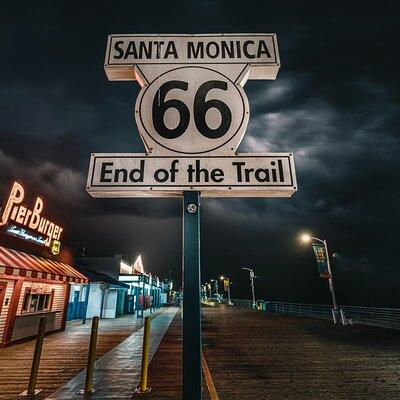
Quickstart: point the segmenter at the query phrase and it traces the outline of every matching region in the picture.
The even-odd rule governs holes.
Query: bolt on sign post
[[[45,336],[46,325],[47,317],[41,317],[39,323],[34,353],[29,380],[28,389],[20,394],[20,396],[33,398],[43,390],[41,389],[36,389],[37,378],[43,345],[44,336]]]
[[[237,153],[237,149],[243,138],[249,121],[250,109],[244,87],[248,79],[276,79],[280,64],[276,34],[148,35],[114,34],[108,36],[104,68],[110,81],[137,81],[141,87],[134,109],[134,116],[146,153],[91,153],[86,191],[94,197],[124,198],[143,197],[183,197],[183,289],[184,293],[183,354],[183,396],[185,400],[197,400],[201,398],[201,336],[200,313],[200,197],[290,197],[297,189],[293,153]]]

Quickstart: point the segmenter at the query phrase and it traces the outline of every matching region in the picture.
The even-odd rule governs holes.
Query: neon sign
[[[34,235],[34,234],[29,232],[22,228],[18,227],[14,225],[10,225],[6,230],[6,232],[10,234],[38,244],[41,245],[45,245],[45,240],[46,239],[41,236]]]
[[[3,226],[7,224],[11,221],[18,225],[19,225],[35,232],[45,237],[43,245],[49,247],[53,239],[59,241],[59,240],[64,228],[62,228],[41,215],[44,207],[44,203],[42,197],[37,197],[32,210],[22,204],[25,196],[25,191],[22,185],[15,181],[5,205],[3,208],[0,220],[0,226]]]

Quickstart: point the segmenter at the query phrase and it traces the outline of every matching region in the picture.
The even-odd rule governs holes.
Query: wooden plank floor
[[[400,332],[386,329],[358,326],[335,326],[329,321],[271,314],[266,316],[259,312],[245,309],[222,307],[203,307],[203,348],[220,400],[264,400],[269,399],[322,400],[326,399],[349,400],[389,400],[400,399]]]
[[[37,388],[42,388],[43,392],[36,399],[43,399],[71,379],[86,367],[87,355],[91,325],[91,319],[84,326],[79,321],[72,321],[65,332],[56,333],[45,337],[37,384]],[[30,341],[24,343],[12,345],[8,347],[0,349],[0,399],[9,400],[17,398],[18,394],[27,389],[35,341]],[[143,326],[143,319],[136,319],[132,314],[115,319],[105,319],[100,321],[96,354],[96,360],[121,342],[131,334]]]
[[[160,345],[149,366],[149,385],[152,389],[151,394],[145,398],[151,400],[182,400],[182,394],[182,321],[180,312],[178,312],[165,335]],[[203,376],[203,386],[204,400],[210,400],[205,381]]]

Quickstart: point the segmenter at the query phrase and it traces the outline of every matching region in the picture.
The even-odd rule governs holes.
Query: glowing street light
[[[328,280],[329,282],[329,286],[332,297],[333,311],[333,319],[335,324],[337,323],[336,314],[337,316],[338,309],[337,305],[335,292],[334,287],[332,270],[330,262],[330,259],[328,249],[327,242],[325,239],[321,239],[314,237],[307,233],[303,233],[300,238],[302,242],[307,243],[311,243],[314,241],[322,243],[324,246],[326,255],[327,267],[329,276]]]
[[[243,270],[248,270],[250,275],[251,286],[252,290],[253,306],[254,309],[256,307],[255,294],[254,280],[255,274],[253,270],[253,269],[245,267],[240,268]]]
[[[228,299],[228,304],[231,305],[232,305],[230,294],[230,279],[227,277],[222,275],[221,277],[220,275],[220,280],[224,281],[224,289],[225,287],[225,281],[227,281],[227,285]]]
[[[305,234],[301,235],[301,240],[306,243],[311,241],[312,239],[312,237],[308,234]]]

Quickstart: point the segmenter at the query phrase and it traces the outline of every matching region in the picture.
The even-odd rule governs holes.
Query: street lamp
[[[218,280],[211,279],[211,282],[214,282],[214,285],[215,295],[218,300],[219,291],[218,293]]]
[[[301,240],[305,243],[311,243],[312,241],[316,241],[322,243],[324,246],[326,254],[327,261],[327,265],[329,276],[329,286],[332,297],[333,311],[333,316],[334,322],[336,325],[337,321],[336,317],[338,310],[335,292],[334,288],[333,277],[328,250],[327,242],[325,239],[321,239],[314,237],[313,237],[309,234],[306,233],[301,236]]]
[[[243,270],[248,270],[250,275],[251,286],[252,290],[253,306],[254,309],[256,307],[255,294],[254,279],[255,275],[253,269],[245,267],[240,268]]]
[[[228,304],[231,305],[232,305],[230,294],[230,280],[229,278],[225,276],[221,276],[220,279],[221,280],[225,281],[226,279],[228,283],[227,287],[228,297]]]
[[[211,285],[212,284],[208,283],[206,284],[208,289],[209,289],[209,298],[211,301]]]

